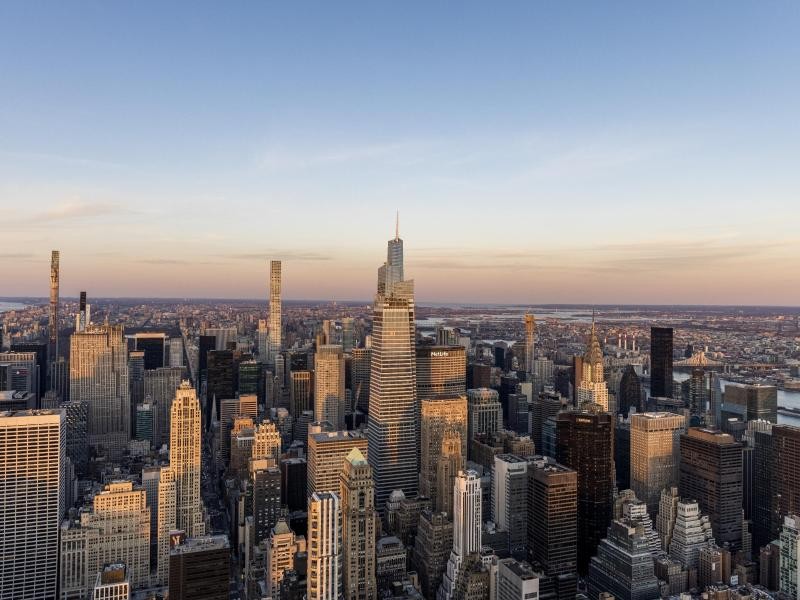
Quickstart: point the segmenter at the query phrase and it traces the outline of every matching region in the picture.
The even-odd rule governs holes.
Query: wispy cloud
[[[107,202],[96,202],[76,201],[74,202],[68,202],[52,206],[40,213],[33,216],[30,220],[50,222],[77,219],[93,218],[117,214],[129,214],[135,212],[119,204]]]
[[[345,163],[379,161],[393,164],[410,166],[424,159],[426,154],[435,144],[430,141],[395,141],[332,146],[328,148],[310,150],[306,149],[279,147],[268,148],[257,157],[258,168],[269,171],[291,171],[338,165]]]
[[[49,153],[0,150],[0,156],[12,159],[27,161],[56,163],[71,166],[79,166],[95,168],[114,169],[123,169],[128,167],[124,164],[91,158],[64,155]]]

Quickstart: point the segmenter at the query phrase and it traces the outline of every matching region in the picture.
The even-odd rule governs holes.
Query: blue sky
[[[6,222],[0,241],[0,295],[47,293],[49,248],[62,249],[64,291],[109,295],[253,297],[265,295],[267,258],[283,258],[287,297],[369,298],[398,207],[409,272],[422,300],[537,302],[680,302],[796,304],[800,291],[800,152],[800,4],[718,2],[236,3],[0,3],[0,212]]]

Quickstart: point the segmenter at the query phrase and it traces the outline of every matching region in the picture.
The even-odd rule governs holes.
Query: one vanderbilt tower
[[[396,236],[388,242],[387,261],[379,268],[377,291],[374,304],[372,339],[370,398],[368,429],[368,460],[372,467],[375,484],[375,502],[378,509],[383,512],[386,501],[393,490],[402,489],[406,497],[416,496],[418,489],[418,448],[416,442],[416,383],[414,297],[413,280],[404,280],[403,255],[403,243],[396,226]]]

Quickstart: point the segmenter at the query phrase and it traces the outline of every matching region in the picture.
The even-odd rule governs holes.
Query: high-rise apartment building
[[[356,447],[346,456],[340,479],[340,495],[342,519],[342,568],[344,600],[374,600],[377,596],[376,573],[376,537],[378,525],[378,517],[374,503],[374,485],[371,467],[360,451]]]
[[[170,550],[171,544],[170,533],[177,528],[176,517],[176,483],[174,471],[169,466],[160,468],[159,478],[157,488],[157,508],[155,512],[157,544],[156,553],[156,584],[161,585],[167,585],[169,580],[170,560]],[[151,506],[151,520],[155,516]]]
[[[343,351],[340,345],[325,344],[318,347],[315,356],[314,367],[314,405],[315,421],[328,421],[338,430],[345,430],[345,415],[347,408],[345,404],[345,363]]]
[[[59,529],[61,516],[64,510],[65,416],[62,411],[46,410],[28,410],[15,412],[0,412],[0,556],[0,600],[19,600],[55,598],[58,583]]]
[[[666,327],[651,327],[651,339],[650,362],[651,383],[650,396],[655,397],[673,397],[673,329]]]
[[[450,434],[458,438],[459,452],[462,458],[466,460],[467,450],[467,401],[465,395],[441,395],[421,400],[421,417],[420,426],[421,430],[420,461],[420,494],[430,498],[435,505],[438,488],[437,473],[442,454],[444,438]]]
[[[308,514],[308,577],[307,594],[308,600],[339,600],[343,597],[342,574],[342,520],[340,499],[337,492],[314,492],[310,498]]]
[[[575,597],[577,581],[578,517],[577,491],[578,481],[576,471],[557,463],[552,458],[536,458],[529,466],[528,493],[527,546],[530,559],[542,567],[546,576],[553,581],[556,597],[560,600],[566,600]]]
[[[281,472],[272,460],[261,458],[259,459],[251,459],[249,463],[249,479],[251,498],[251,507],[249,511],[253,518],[253,527],[254,545],[257,545],[268,538],[273,528],[276,524],[281,514]]]
[[[59,306],[59,284],[60,262],[60,252],[52,249],[51,254],[50,283],[50,299],[49,310],[48,331],[49,349],[48,347],[49,358],[49,362],[56,362],[58,355]],[[1,349],[3,344],[0,344]]]
[[[480,552],[481,546],[482,522],[482,500],[480,476],[473,470],[460,471],[454,482],[453,529],[453,545],[446,571],[437,595],[438,600],[451,600],[462,563],[469,554]]]
[[[608,391],[604,376],[603,355],[596,333],[595,324],[593,319],[590,334],[587,344],[587,349],[581,363],[582,369],[578,387],[578,407],[588,404],[599,404],[605,412],[609,410],[609,400]]]
[[[525,331],[524,366],[527,373],[532,374],[534,365],[536,324],[534,315],[529,313],[524,315]]]
[[[630,460],[631,464],[630,479],[631,488],[639,499],[645,502],[651,515],[657,513],[662,490],[678,484],[680,436],[685,430],[685,416],[664,412],[636,413],[631,416]]]
[[[127,349],[122,326],[89,326],[85,331],[76,332],[71,336],[70,359],[70,400],[76,402],[86,402],[88,407],[88,441],[91,446],[102,449],[111,459],[119,459],[126,448],[131,432],[131,417]]]
[[[194,537],[203,536],[205,529],[200,492],[201,474],[201,440],[202,420],[199,402],[194,389],[188,381],[183,381],[177,391],[171,407],[170,447],[170,466],[175,476],[176,488],[176,525],[189,536]]]
[[[295,569],[295,556],[300,552],[306,552],[306,544],[304,536],[297,536],[289,526],[285,518],[279,518],[270,535],[266,560],[267,585],[271,595],[276,598],[280,597],[280,587],[286,572]]]
[[[379,270],[378,292],[373,306],[372,345],[368,431],[369,447],[369,458],[375,480],[376,505],[381,512],[392,490],[401,489],[409,497],[416,495],[418,488],[418,466],[416,376],[415,331],[413,281],[404,280],[402,240],[397,236],[389,242],[386,262]]]
[[[614,460],[614,418],[610,413],[590,412],[570,412],[559,414],[556,421],[557,429],[556,457],[558,462],[577,471],[578,495],[578,535],[581,543],[578,549],[579,572],[585,573],[590,559],[595,553],[598,544],[605,534],[613,515],[613,500],[615,473]]]
[[[352,431],[323,431],[318,433],[309,433],[308,441],[307,495],[310,496],[317,492],[339,491],[340,474],[344,466],[344,461],[351,451],[356,447],[363,455],[368,456],[368,440],[360,432]]]
[[[282,263],[278,260],[272,260],[270,264],[269,293],[269,313],[268,317],[269,325],[269,354],[268,363],[274,365],[276,357],[282,349],[282,310],[281,305]]]
[[[700,428],[690,428],[680,439],[680,462],[679,489],[682,497],[697,500],[701,511],[709,516],[715,538],[720,545],[729,543],[733,552],[741,547],[742,535],[742,446],[729,434],[710,429]]]
[[[527,524],[528,460],[522,458],[512,454],[500,454],[495,456],[492,472],[492,509],[493,519],[498,529],[507,531],[509,536],[509,550],[513,553],[521,553],[525,551],[527,540]]]

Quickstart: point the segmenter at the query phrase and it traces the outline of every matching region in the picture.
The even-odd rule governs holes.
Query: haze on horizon
[[[211,3],[160,6],[157,13],[145,5],[3,3],[0,7],[0,225],[0,296],[46,296],[50,249],[61,249],[61,295],[74,296],[83,288],[96,297],[266,297],[268,259],[284,259],[284,298],[370,299],[398,208],[408,276],[415,279],[419,301],[527,303],[798,305],[800,296],[800,125],[795,108],[800,105],[800,4],[788,1],[765,4],[676,2],[645,7],[637,2],[564,4],[529,3],[441,5],[371,3],[225,6]]]

